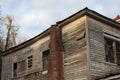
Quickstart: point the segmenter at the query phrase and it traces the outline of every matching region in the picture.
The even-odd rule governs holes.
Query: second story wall
[[[114,40],[118,42],[120,42],[120,29],[116,28],[116,26],[111,26],[105,23],[103,23],[99,21],[93,19],[89,17],[87,17],[88,31],[89,40],[88,38],[89,46],[89,59],[90,57],[89,65],[90,65],[89,67],[90,71],[89,69],[90,80],[98,79],[112,75],[116,74],[120,72],[120,68],[117,63],[112,62],[112,63],[107,61],[106,58],[110,56],[111,55],[106,54],[106,49],[110,49],[108,48],[106,48],[106,43],[105,38],[110,38],[108,39]],[[112,54],[111,52],[112,56],[114,54],[114,50]],[[113,43],[112,46],[110,47],[113,47]],[[110,41],[109,43],[111,44]]]
[[[83,79],[87,80],[87,68],[88,70],[87,65],[87,49],[86,34],[86,16],[85,16],[83,17],[82,17],[64,26],[61,27],[63,27],[62,29],[63,39],[63,43],[65,51],[64,58],[64,71],[65,75],[64,76],[65,80],[76,80]]]
[[[29,79],[33,80],[35,76],[36,77],[39,77],[44,70],[43,69],[43,59],[42,61],[43,52],[49,49],[49,43],[50,39],[49,41],[50,37],[49,36],[45,36],[45,37],[39,40],[33,44],[29,46],[19,50],[15,52],[11,53],[7,55],[5,55],[1,58],[3,59],[2,62],[3,63],[2,68],[2,80],[11,80],[11,78],[15,79],[16,80],[23,80],[23,78],[28,79]],[[18,70],[15,72],[14,72],[15,70],[14,69]]]
[[[50,37],[49,34],[44,37],[40,39],[34,43],[31,44],[31,45],[24,48],[20,49],[17,51],[7,54],[3,56],[2,57],[3,61],[1,62],[3,63],[2,67],[2,80],[12,80],[10,79],[19,80],[34,80],[38,78],[38,79],[47,80],[47,68],[45,65],[49,66],[48,65],[47,62],[48,54],[45,54],[49,52]],[[83,79],[87,80],[88,65],[87,58],[88,60],[87,45],[86,28],[86,16],[84,16],[77,19],[72,21],[72,22],[65,24],[67,25],[61,26],[62,30],[62,40],[64,48],[65,53],[64,54],[64,79],[66,80]],[[31,64],[32,62],[32,66]],[[17,74],[14,74],[15,73]]]

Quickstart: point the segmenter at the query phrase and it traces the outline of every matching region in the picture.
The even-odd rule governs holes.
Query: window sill
[[[105,62],[103,63],[110,65],[117,66],[119,65],[115,63]]]
[[[44,75],[48,73],[48,70],[44,70],[46,71],[42,71],[43,76]]]

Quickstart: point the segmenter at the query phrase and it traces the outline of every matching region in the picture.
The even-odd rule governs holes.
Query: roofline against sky
[[[120,24],[114,20],[100,14],[94,11],[87,8],[87,7],[83,9],[74,14],[69,17],[64,19],[64,20],[56,22],[55,26],[56,25],[61,27],[81,17],[86,15],[87,16],[91,17],[96,20],[101,21],[103,23],[107,24],[108,25],[115,26],[115,27],[120,29]],[[47,29],[38,35],[20,44],[7,50],[2,52],[0,55],[1,56],[8,54],[12,52],[14,52],[26,47],[33,44],[34,43],[40,39],[48,35],[49,35],[50,31],[50,29],[51,27]]]

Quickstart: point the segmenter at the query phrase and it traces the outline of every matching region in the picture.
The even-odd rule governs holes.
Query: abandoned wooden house
[[[1,80],[120,80],[120,23],[119,23],[112,19],[106,17],[94,11],[87,8],[85,8],[67,18],[63,20],[58,22],[54,25],[51,26],[51,27],[35,37],[15,47],[11,48],[6,51],[2,52],[0,55],[0,70]]]

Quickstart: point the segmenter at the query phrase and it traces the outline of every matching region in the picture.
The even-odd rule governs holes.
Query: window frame
[[[13,64],[13,77],[17,77],[18,71],[18,64],[19,63],[15,62]],[[15,63],[16,65],[16,70],[15,67]]]
[[[120,55],[120,53],[116,52],[118,51],[117,48],[118,50],[117,45],[118,42],[120,44],[120,41],[117,39],[116,39],[109,37],[104,36],[104,44],[105,42],[104,46],[105,44],[105,52],[106,62],[112,63],[115,64],[120,65],[120,62],[118,58],[118,55]],[[106,43],[107,41],[105,39],[109,39],[109,40],[113,41],[112,46],[113,52],[114,62],[107,61],[107,56],[108,58],[106,51],[107,53],[106,48]],[[119,63],[118,64],[118,62],[119,62]],[[120,46],[120,45],[119,45],[119,46]]]
[[[42,59],[43,71],[49,70],[48,69],[48,64],[49,66],[48,60],[49,62],[48,58],[49,60],[50,49],[48,49],[42,52]]]
[[[28,68],[32,68],[33,64],[33,55],[31,55],[27,57],[28,61],[27,59],[27,66]]]

